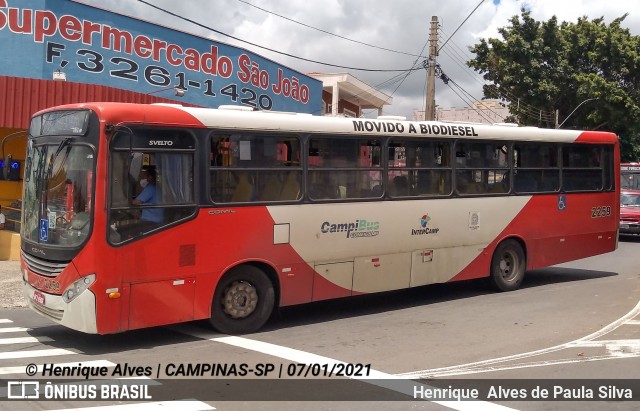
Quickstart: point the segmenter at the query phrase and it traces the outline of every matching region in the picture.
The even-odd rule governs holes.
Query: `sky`
[[[591,19],[603,17],[608,25],[613,19],[629,14],[622,24],[634,35],[640,35],[640,2],[636,0],[441,0],[227,0],[143,0],[161,8],[243,40],[306,59],[350,68],[334,67],[302,60],[265,50],[208,30],[153,8],[139,0],[79,0],[82,2],[249,50],[300,72],[348,73],[391,96],[394,102],[384,108],[384,114],[412,118],[413,110],[424,110],[426,70],[405,71],[425,59],[427,43],[432,16],[438,16],[440,45],[444,43],[437,60],[443,72],[461,88],[436,80],[436,105],[443,108],[468,107],[473,99],[481,100],[484,81],[480,74],[467,67],[465,63],[475,56],[468,49],[484,38],[500,38],[498,28],[508,26],[508,20],[523,8],[529,9],[533,18],[545,22],[555,15],[559,21],[576,22],[579,17]],[[376,113],[370,113],[367,117],[375,117]]]

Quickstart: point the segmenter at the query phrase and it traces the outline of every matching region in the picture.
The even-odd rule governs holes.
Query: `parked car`
[[[620,223],[620,234],[640,234],[640,191],[624,190],[621,192]]]

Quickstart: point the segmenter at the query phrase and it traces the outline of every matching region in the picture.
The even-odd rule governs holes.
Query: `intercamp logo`
[[[427,213],[420,218],[420,223],[421,229],[412,229],[411,235],[421,235],[434,234],[438,233],[440,229],[438,228],[428,227],[430,220],[431,222],[431,218]]]

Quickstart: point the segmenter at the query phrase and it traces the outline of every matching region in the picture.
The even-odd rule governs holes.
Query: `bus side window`
[[[133,129],[132,135],[115,136],[111,151],[111,179],[110,184],[111,196],[109,222],[110,231],[109,236],[110,243],[117,244],[149,234],[165,226],[170,225],[186,218],[195,212],[194,191],[194,159],[195,147],[193,136],[185,131],[171,131],[150,128],[146,129]],[[171,148],[160,148],[149,151],[149,139],[167,140],[172,142]]]
[[[548,143],[514,143],[514,157],[513,186],[515,193],[555,192],[559,190],[559,169],[558,153],[559,145]]]
[[[564,189],[567,191],[596,191],[609,188],[611,184],[607,182],[608,187],[604,187],[605,182],[604,177],[604,170],[602,164],[602,154],[606,147],[598,145],[584,145],[574,144],[563,146],[562,150],[563,156],[563,168],[562,172]]]
[[[297,200],[300,196],[300,184],[298,175],[301,173],[294,171],[290,171],[280,194],[279,200]]]
[[[258,189],[260,201],[275,201],[280,199],[283,186],[280,173],[269,172],[266,177],[266,181],[262,187]]]
[[[330,171],[315,171],[309,173],[310,175],[309,195],[311,199],[319,200],[334,199],[338,199],[338,187]]]
[[[399,175],[394,177],[390,185],[390,195],[396,197],[406,196],[410,195],[409,184],[408,179],[406,175]]]
[[[278,133],[262,133],[239,132],[231,134],[211,134],[210,170],[210,194],[212,201],[217,203],[236,202],[240,203],[261,202],[297,201],[301,198],[299,184],[302,172],[302,166],[300,162],[301,144],[298,135],[282,135]],[[298,189],[292,189],[292,184],[290,177],[297,181]]]
[[[341,138],[336,136],[328,135],[326,136],[313,136],[309,141],[308,159],[307,163],[309,170],[306,183],[309,199],[314,200],[336,200],[363,199],[377,197],[371,191],[374,186],[382,184],[382,172],[383,166],[381,158],[382,143],[379,139],[351,138]]]
[[[432,196],[449,195],[451,191],[451,143],[442,141],[422,140],[394,139],[389,142],[388,175],[388,186],[390,195],[395,197],[422,196]]]
[[[249,176],[248,172],[240,172],[238,176],[238,181],[231,199],[231,202],[248,202],[253,200],[254,193],[254,189],[253,178]]]
[[[515,179],[515,184],[514,184],[516,192],[538,192],[538,182],[536,179],[536,171],[518,170],[514,173]]]

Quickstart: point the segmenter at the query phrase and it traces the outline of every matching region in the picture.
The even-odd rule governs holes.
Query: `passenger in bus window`
[[[5,228],[5,224],[6,220],[5,216],[2,212],[1,209],[1,205],[0,207],[0,230],[3,230]]]
[[[332,175],[328,172],[315,172],[309,190],[310,197],[315,200],[330,199],[335,199],[339,198],[339,191],[338,186]]]
[[[470,184],[470,177],[469,172],[465,172],[459,171],[456,174],[456,188],[459,193],[468,193],[469,188]]]
[[[409,191],[410,189],[408,179],[406,175],[398,175],[393,178],[392,183],[390,187],[391,191],[391,195],[394,197],[407,196],[410,194]]]
[[[504,172],[500,178],[500,180],[495,179],[497,180],[490,186],[489,192],[492,193],[505,193],[509,192],[510,187],[509,178],[509,172]]]
[[[424,195],[435,194],[432,188],[431,179],[432,178],[430,172],[420,172],[418,175],[416,187],[416,194]]]
[[[155,168],[149,168],[144,171],[144,179],[140,181],[140,183],[144,190],[133,200],[133,205],[156,205],[158,202],[158,196],[156,184],[157,175]],[[163,217],[163,210],[158,208],[143,208],[141,214],[141,219],[143,222],[162,223]]]

